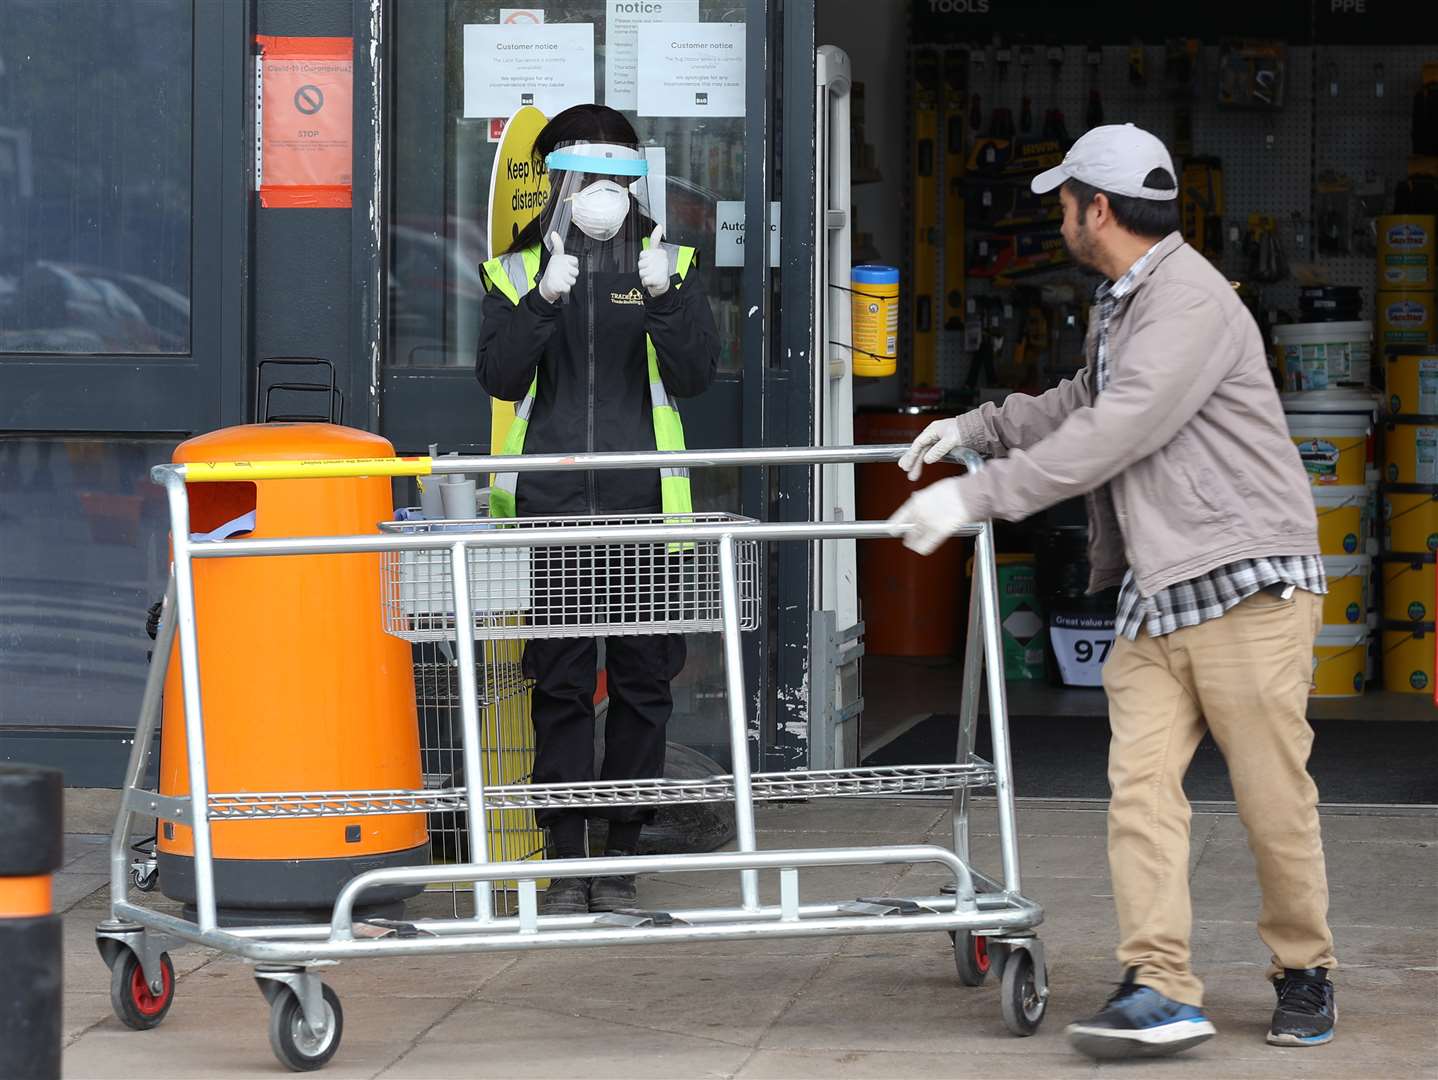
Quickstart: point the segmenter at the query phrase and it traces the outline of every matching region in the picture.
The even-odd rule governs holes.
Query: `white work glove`
[[[898,461],[898,467],[906,472],[911,482],[920,479],[923,464],[932,464],[943,460],[953,450],[963,445],[960,435],[958,417],[935,421],[927,426],[921,434],[915,438],[910,447]]]
[[[557,232],[552,232],[548,238],[547,245],[550,252],[550,257],[544,274],[539,283],[538,288],[541,297],[551,304],[567,297],[577,281],[579,270],[577,257],[565,253],[562,239]]]
[[[905,547],[922,555],[929,555],[962,526],[971,522],[960,491],[961,477],[948,477],[920,490],[908,499],[889,519],[890,527],[908,525],[907,530],[891,529],[895,534],[901,536]]]
[[[663,225],[656,225],[650,238],[649,247],[640,253],[638,259],[638,271],[641,282],[652,297],[656,298],[664,294],[670,288],[669,256],[660,246],[663,236]]]

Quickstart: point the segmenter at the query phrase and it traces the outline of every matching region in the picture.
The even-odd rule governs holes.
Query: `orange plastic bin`
[[[382,631],[379,553],[197,560],[193,561],[202,700],[211,793],[419,789],[421,772],[410,645]],[[329,906],[346,880],[367,869],[428,863],[426,817],[422,814],[212,822],[216,898],[227,920],[265,921],[288,915],[311,917]],[[253,512],[253,528],[238,533],[256,538],[368,534],[394,515],[389,478],[384,477],[192,484],[188,487],[192,534],[210,533]],[[295,459],[314,460],[393,457],[393,447],[381,437],[333,424],[268,424],[224,429],[189,440],[175,449],[174,462]],[[178,643],[165,684],[159,792],[176,797],[189,791]],[[192,834],[188,826],[162,821],[157,844],[160,887],[169,898],[195,904]],[[375,889],[364,897],[371,910],[392,911],[418,887]]]

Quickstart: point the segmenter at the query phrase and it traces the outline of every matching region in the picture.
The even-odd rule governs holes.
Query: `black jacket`
[[[664,386],[671,398],[693,397],[707,388],[715,375],[719,352],[717,329],[696,268],[681,282],[676,274],[668,291],[655,299],[640,285],[637,269],[624,273],[586,273],[581,261],[580,277],[565,304],[548,304],[535,286],[516,305],[492,286],[484,299],[475,373],[483,389],[496,399],[519,402],[538,373],[538,386],[524,444],[525,454],[655,450],[644,335],[653,341]],[[610,470],[598,472],[518,473],[515,505],[520,516],[660,511],[658,470]],[[543,251],[538,281],[549,258]]]

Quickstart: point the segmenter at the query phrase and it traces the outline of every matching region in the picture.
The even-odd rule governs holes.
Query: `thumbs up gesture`
[[[578,258],[565,253],[563,242],[558,232],[553,232],[548,236],[547,245],[551,254],[544,274],[538,286],[541,297],[549,303],[556,303],[567,297],[577,280],[578,274]]]
[[[664,233],[662,225],[656,225],[650,238],[648,247],[640,253],[638,260],[638,271],[641,282],[653,298],[664,294],[670,287],[669,255],[661,246]]]

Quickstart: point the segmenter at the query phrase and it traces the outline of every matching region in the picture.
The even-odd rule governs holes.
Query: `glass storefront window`
[[[187,354],[190,350],[191,77],[193,49],[192,0],[0,0],[0,353],[85,354]]]
[[[464,26],[497,23],[512,6],[474,0],[447,0],[395,19],[394,203],[391,233],[390,342],[386,362],[395,367],[469,367],[474,364],[483,288],[478,266],[490,256],[486,237],[490,180],[498,143],[491,141],[491,118],[464,116]],[[719,203],[744,200],[745,118],[644,117],[628,108],[624,110],[645,145],[665,148],[667,239],[697,248],[721,339],[721,370],[741,370],[741,268],[716,266],[716,215]],[[612,3],[582,0],[545,5],[542,19],[548,24],[593,24],[595,102],[606,105],[607,22]],[[744,7],[718,0],[696,0],[697,21],[743,23]]]
[[[146,609],[163,595],[168,567],[168,517],[164,489],[149,480],[150,467],[169,460],[178,439],[157,438],[0,436],[0,679],[0,726],[34,726],[133,728],[146,676]]]

